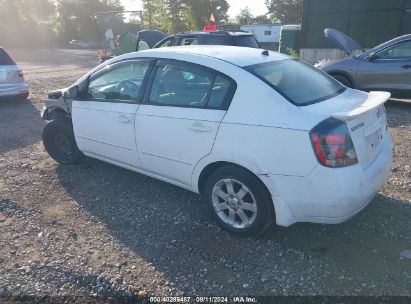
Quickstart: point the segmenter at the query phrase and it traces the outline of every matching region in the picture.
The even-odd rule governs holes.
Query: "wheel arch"
[[[197,176],[198,176],[195,180],[196,189],[199,194],[203,193],[206,181],[210,175],[218,169],[225,166],[235,166],[246,170],[252,174],[259,179],[269,193],[270,193],[269,188],[266,183],[260,176],[263,175],[257,166],[246,163],[242,163],[234,162],[227,160],[216,160],[203,165],[201,170],[198,170]]]
[[[348,72],[340,70],[332,70],[327,72],[330,76],[334,77],[335,76],[341,76],[347,78],[347,79],[351,84],[354,89],[355,87],[355,83],[353,77]]]
[[[276,223],[281,226],[289,226],[297,221],[295,215],[286,201],[280,197],[278,191],[277,193],[275,182],[270,177],[268,173],[260,169],[260,167],[250,160],[246,159],[240,159],[232,157],[228,157],[227,155],[216,155],[213,157],[207,157],[198,163],[194,171],[192,179],[192,191],[202,194],[204,189],[205,183],[210,174],[223,166],[232,165],[237,166],[250,172],[258,178],[270,195],[272,200]],[[233,161],[234,158],[238,161]]]

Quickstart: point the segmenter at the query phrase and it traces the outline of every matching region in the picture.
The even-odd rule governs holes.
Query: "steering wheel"
[[[138,92],[140,87],[136,84],[130,80],[125,80],[118,83],[115,88],[118,93],[122,95],[127,95],[132,96],[137,95]]]

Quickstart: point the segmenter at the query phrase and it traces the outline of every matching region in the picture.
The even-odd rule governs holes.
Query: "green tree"
[[[168,32],[174,33],[179,32],[185,29],[184,27],[183,18],[183,12],[182,10],[183,0],[166,0],[165,3],[169,19],[169,23],[170,27],[169,26]]]
[[[248,6],[244,7],[235,18],[236,23],[241,24],[239,25],[252,24],[253,22],[254,17],[252,14]]]
[[[264,0],[270,14],[272,14],[272,20],[277,21],[283,23],[301,23],[303,6],[303,0]]]
[[[143,8],[143,15],[145,26],[146,27],[150,28],[154,28],[154,19],[156,12],[155,0],[142,0]]]
[[[143,0],[143,8],[146,27],[161,30],[169,33],[173,33],[185,30],[195,30],[202,29],[204,25],[208,23],[212,13],[215,16],[217,23],[228,20],[228,15],[227,13],[229,6],[226,0]]]
[[[125,25],[121,14],[96,14],[100,12],[117,11],[123,10],[119,0],[111,0],[110,2],[103,0],[57,0],[57,9],[56,22],[55,26],[58,34],[63,41],[67,41],[72,39],[101,40],[103,30],[107,28],[119,28]]]
[[[0,38],[1,44],[8,46],[15,46],[22,47],[29,46],[31,47],[42,46],[54,39],[52,28],[48,22],[51,18],[54,12],[54,2],[47,0],[0,0],[0,15],[1,25]]]
[[[229,3],[225,0],[184,0],[184,23],[187,29],[202,29],[205,24],[209,23],[209,19],[212,13],[215,18],[217,23],[229,20],[227,12],[229,8]]]

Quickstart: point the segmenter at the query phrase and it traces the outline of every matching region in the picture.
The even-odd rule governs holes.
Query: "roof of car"
[[[130,53],[120,56],[122,60],[134,57],[138,54],[138,57],[156,57],[158,56],[166,58],[170,57],[174,54],[182,54],[195,56],[208,57],[224,61],[242,67],[250,65],[273,61],[276,61],[290,58],[289,56],[279,53],[271,51],[266,51],[262,49],[232,46],[208,45],[193,45],[189,46],[179,46],[146,50],[138,52]]]
[[[173,36],[192,35],[221,35],[240,36],[251,36],[254,34],[252,33],[240,30],[234,30],[236,31],[230,30],[220,30],[216,31],[188,31],[180,32]]]

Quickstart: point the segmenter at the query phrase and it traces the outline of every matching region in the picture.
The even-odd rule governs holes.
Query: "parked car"
[[[354,50],[364,50],[359,44],[345,34],[333,29],[325,29],[325,36],[336,43],[340,48],[346,52],[349,58],[341,60],[319,62],[316,66],[334,77],[346,86],[366,91],[377,90],[382,90],[391,92],[394,96],[411,98],[411,35],[405,35],[386,42],[367,51],[362,51],[359,55],[353,56]]]
[[[69,42],[70,47],[74,48],[83,49],[87,49],[93,47],[91,43],[86,41],[80,40],[76,40],[74,39]]]
[[[101,63],[112,58],[116,56],[135,51],[140,51],[152,48],[161,40],[167,35],[161,31],[148,29],[139,31],[136,36],[128,32],[121,34],[116,41],[117,47],[107,52],[107,48],[104,50],[98,50],[97,55],[98,53],[99,61]]]
[[[149,50],[121,55],[98,66],[76,81],[72,87],[50,93],[42,116],[48,122],[43,131],[44,146],[52,158],[64,165],[79,162],[86,155],[162,180],[195,192],[201,193],[211,213],[219,225],[230,232],[244,236],[261,233],[275,220],[278,225],[287,226],[297,222],[340,223],[352,217],[370,202],[383,184],[389,171],[392,157],[392,142],[388,131],[384,104],[391,95],[386,92],[363,92],[347,88],[328,75],[310,65],[282,54],[259,49],[225,46],[185,46]]]
[[[246,47],[256,48],[260,48],[260,45],[256,39],[253,33],[242,31],[222,31],[195,31],[181,32],[175,35],[168,36],[156,44],[153,48],[157,48],[173,46],[196,45],[226,45]]]
[[[10,97],[22,99],[27,99],[29,92],[29,87],[25,81],[23,73],[15,61],[11,56],[4,48],[0,47],[0,99],[5,97],[10,98]]]

